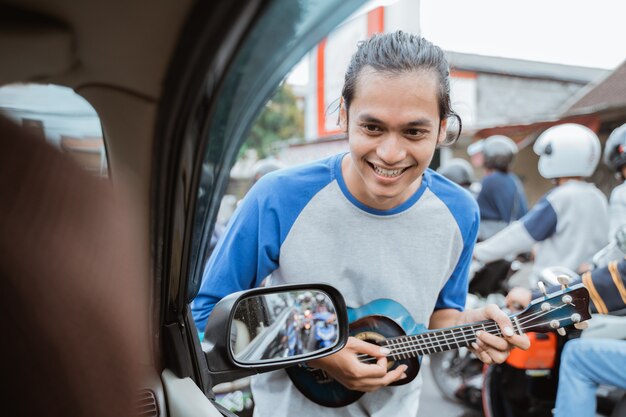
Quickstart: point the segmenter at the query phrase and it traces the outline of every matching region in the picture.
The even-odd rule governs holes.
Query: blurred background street
[[[420,403],[420,408],[418,413],[418,417],[431,417],[435,416],[442,417],[479,417],[483,416],[482,412],[465,406],[460,403],[456,403],[444,398],[434,382],[429,365],[430,362],[428,357],[424,357],[421,368],[420,373],[423,379],[423,385]]]

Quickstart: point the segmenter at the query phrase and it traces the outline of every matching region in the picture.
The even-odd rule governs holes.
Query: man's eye
[[[428,132],[422,129],[408,129],[404,131],[406,135],[412,137],[420,137],[426,135]]]
[[[382,130],[379,126],[371,124],[364,124],[363,127],[368,133],[377,133],[382,131]]]

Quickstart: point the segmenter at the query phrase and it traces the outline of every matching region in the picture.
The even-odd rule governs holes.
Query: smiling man
[[[416,322],[435,328],[448,327],[488,319],[496,320],[505,338],[482,332],[473,347],[478,356],[487,363],[504,361],[511,346],[529,347],[526,336],[514,335],[507,316],[493,305],[485,310],[463,311],[467,289],[467,275],[479,223],[477,204],[468,192],[428,168],[437,146],[445,142],[448,117],[456,117],[450,106],[448,65],[441,49],[420,37],[399,32],[392,34],[378,35],[360,45],[346,73],[340,116],[341,127],[347,134],[351,151],[302,166],[275,171],[263,177],[246,196],[208,262],[199,294],[191,306],[198,329],[203,330],[213,305],[224,296],[238,290],[257,286],[271,273],[270,285],[290,283],[327,282],[339,289],[350,307],[358,307],[380,298],[392,299],[405,307]],[[417,415],[421,378],[404,385],[390,387],[386,386],[405,377],[406,365],[387,371],[387,349],[351,337],[344,349],[336,354],[308,363],[310,367],[319,368],[348,388],[369,393],[351,405],[335,408],[324,408],[311,401],[297,390],[283,370],[254,377],[252,386],[256,404],[255,416],[362,416]],[[377,363],[365,364],[357,359],[362,353],[377,358]]]

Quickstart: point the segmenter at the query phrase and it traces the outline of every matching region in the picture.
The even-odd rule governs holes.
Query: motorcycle
[[[552,334],[527,334],[531,339],[531,347],[527,352],[515,348],[505,363],[486,367],[483,374],[482,397],[482,406],[485,417],[551,417],[555,403],[558,384],[560,354],[565,344],[570,340],[578,337],[589,338],[609,338],[626,340],[626,311],[623,311],[624,316],[594,314],[592,319],[588,322],[588,328],[583,330],[570,329],[567,334],[559,336]],[[600,387],[597,391],[597,410],[600,415],[614,417],[626,417],[626,391],[613,387]],[[542,272],[542,281],[549,285],[554,283],[555,277],[564,273],[573,277],[574,273],[563,268],[552,268]]]
[[[531,348],[527,351],[513,350],[508,360],[502,365],[485,366],[468,348],[431,355],[430,367],[435,383],[445,398],[482,411],[486,417],[551,417],[557,390],[560,353],[567,340],[578,337],[602,337],[626,339],[626,318],[602,315],[594,315],[587,330],[570,331],[564,338],[551,334],[530,334]],[[500,271],[500,278],[486,277],[484,266],[475,263],[470,270],[470,288],[477,288],[490,295],[483,296],[479,290],[469,294],[465,308],[480,308],[492,302],[505,310],[504,294],[512,287],[521,286],[530,289],[537,286],[528,273],[533,265],[522,258],[509,263],[509,271],[500,265],[488,271]],[[611,410],[620,408],[621,400],[626,408],[626,398],[621,390],[602,386],[598,391],[598,410],[610,417]],[[558,284],[557,277],[562,274],[573,278],[577,276],[573,271],[562,267],[554,267],[542,271],[540,281],[547,286]],[[593,264],[598,266],[606,256],[607,250],[594,257]],[[471,283],[478,276],[483,282],[491,283],[491,287]],[[617,416],[626,416],[626,412],[622,411]]]

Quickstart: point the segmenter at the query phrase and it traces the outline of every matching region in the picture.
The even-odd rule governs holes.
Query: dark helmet
[[[626,124],[623,124],[612,132],[607,140],[604,151],[603,157],[603,161],[609,168],[615,172],[620,173],[623,166],[626,165]]]
[[[484,157],[484,166],[489,169],[493,169],[507,172],[513,160],[515,155],[518,151],[517,146],[514,141],[507,137],[502,135],[493,135],[484,140],[482,152]]]
[[[268,158],[257,161],[253,167],[253,182],[255,182],[263,176],[271,172],[285,167],[285,165],[280,161],[276,159],[272,158]]]
[[[437,172],[450,180],[463,187],[469,187],[474,181],[474,173],[471,164],[466,160],[459,158],[454,158],[437,169]]]

